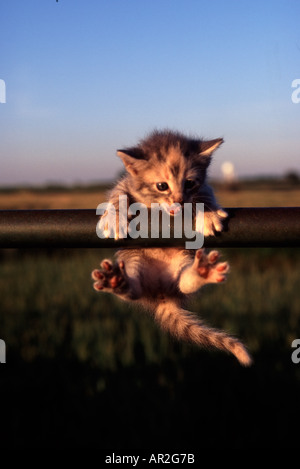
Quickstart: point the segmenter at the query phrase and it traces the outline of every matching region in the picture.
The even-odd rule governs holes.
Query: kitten
[[[106,259],[102,261],[100,270],[96,269],[91,273],[96,291],[112,292],[124,300],[137,302],[153,313],[154,317],[161,327],[171,333],[176,337],[206,347],[214,347],[234,354],[241,364],[247,366],[251,364],[251,358],[246,349],[239,340],[228,335],[224,332],[206,326],[200,318],[186,310],[184,306],[188,297],[206,284],[223,282],[229,270],[228,262],[219,262],[219,253],[214,250],[206,254],[205,249],[189,250],[182,248],[145,248],[143,249],[121,249],[116,253],[116,263]],[[212,235],[223,230],[223,221],[227,215],[217,203],[211,188],[206,182],[206,175],[212,154],[223,142],[222,138],[208,141],[187,137],[178,132],[167,131],[155,131],[135,146],[116,152],[122,160],[127,172],[110,193],[109,201],[118,209],[119,195],[126,195],[130,204],[134,202],[141,202],[150,208],[152,203],[182,204],[187,203],[204,203],[204,236]]]

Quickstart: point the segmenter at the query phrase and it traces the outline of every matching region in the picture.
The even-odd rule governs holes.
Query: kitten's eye
[[[166,191],[169,187],[167,183],[165,182],[160,182],[156,184],[157,189],[160,191]]]
[[[185,182],[185,186],[184,184],[185,189],[192,189],[195,185],[195,181],[190,179],[187,179]]]

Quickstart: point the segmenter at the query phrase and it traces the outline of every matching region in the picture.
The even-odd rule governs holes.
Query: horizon
[[[111,186],[112,188],[118,179],[119,178],[98,179],[83,181],[76,180],[72,181],[55,180],[51,180],[34,183],[21,182],[16,184],[0,184],[0,191],[20,191],[24,190],[35,191],[46,191],[65,190],[69,191],[76,190],[91,190],[101,188],[102,185],[105,188]],[[300,172],[292,171],[288,171],[282,175],[270,174],[260,174],[248,175],[238,178],[231,182],[226,180],[223,176],[208,177],[207,183],[212,185],[216,184],[226,188],[227,186],[230,190],[231,183],[236,189],[240,185],[251,183],[249,184],[264,183],[268,184],[279,183],[285,183],[297,188],[300,183]]]

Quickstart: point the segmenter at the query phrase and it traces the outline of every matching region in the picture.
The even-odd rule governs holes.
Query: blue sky
[[[300,105],[292,102],[292,81],[300,77],[300,0],[206,0],[28,0],[2,0],[0,4],[0,78],[6,83],[6,103],[0,103],[0,185],[24,184],[42,184],[46,182],[86,182],[115,178],[122,166],[115,154],[117,148],[133,144],[154,128],[169,128],[210,138],[223,137],[226,142],[216,154],[211,169],[211,176],[220,176],[222,162],[233,161],[238,175],[281,174],[291,170],[300,171]]]

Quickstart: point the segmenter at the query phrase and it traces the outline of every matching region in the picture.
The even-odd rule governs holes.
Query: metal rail
[[[87,210],[0,210],[0,248],[83,248],[156,247],[184,246],[186,238],[176,239],[144,239],[140,238],[136,239],[127,238],[118,240],[110,239],[100,239],[96,233],[96,226],[98,218],[94,209]],[[216,236],[205,238],[204,247],[229,247],[300,246],[300,207],[286,207],[284,208],[225,208],[229,215],[224,231]]]

